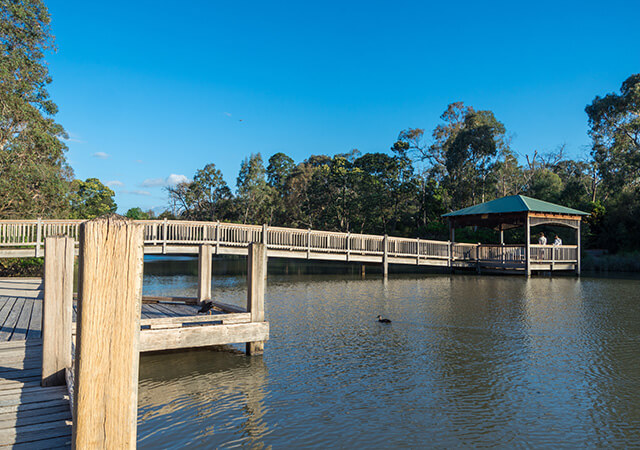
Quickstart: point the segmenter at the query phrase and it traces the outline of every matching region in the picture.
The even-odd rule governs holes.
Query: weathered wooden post
[[[220,226],[220,222],[218,221],[217,221],[215,229],[215,251],[216,255],[219,254],[220,236],[220,229],[219,231]]]
[[[143,265],[143,226],[116,215],[102,217],[83,223],[80,228],[80,240],[78,321],[75,367],[75,395],[72,445],[74,449],[97,448],[136,448],[136,440],[139,358],[139,342]]]
[[[251,322],[264,322],[264,301],[267,272],[267,258],[266,245],[262,243],[250,243],[248,251],[248,276],[247,307],[247,311],[251,313]],[[251,355],[262,354],[264,349],[264,341],[258,341],[256,342],[248,342],[246,345],[246,354]]]
[[[580,276],[581,272],[581,220],[578,220],[577,228],[576,230],[577,252],[576,275]]]
[[[213,247],[207,243],[199,246],[198,275],[198,299],[200,302],[211,299],[211,288],[212,266],[212,259]]]
[[[41,382],[42,386],[65,385],[65,369],[71,367],[72,361],[72,327],[74,252],[74,239],[70,237],[58,236],[45,238],[44,304],[43,313],[42,373]]]
[[[349,262],[350,260],[350,232],[347,232],[346,237],[346,261]]]
[[[168,235],[167,236],[168,230],[168,222],[166,216],[163,221],[163,241],[162,254],[166,254],[167,241]]]
[[[388,277],[388,235],[385,234],[383,240],[383,274],[384,278]]]
[[[43,226],[41,217],[37,219],[36,232],[36,240],[35,257],[39,257],[41,256],[42,234],[42,226]]]
[[[531,251],[530,244],[531,246],[530,229],[530,218],[528,213],[526,217],[525,230],[526,243],[525,254],[525,269],[526,275],[528,278],[531,274]]]

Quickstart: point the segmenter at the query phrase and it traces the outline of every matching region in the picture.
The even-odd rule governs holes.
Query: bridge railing
[[[269,249],[313,253],[382,256],[385,252],[383,236],[313,230],[213,222],[151,220],[138,222],[144,225],[144,245],[197,245],[206,243],[224,247],[246,247],[253,242],[264,242]],[[524,262],[526,258],[525,245],[503,245],[471,244],[397,237],[388,237],[386,252],[389,257],[396,258],[436,259],[460,261],[485,261]],[[79,225],[83,220],[39,220],[0,220],[0,247],[20,248],[35,248],[35,256],[41,256],[44,239],[49,236],[60,235],[70,236],[77,240]],[[577,262],[577,246],[551,246],[531,245],[531,261]]]
[[[558,246],[533,244],[530,249],[532,262],[547,262],[551,261],[556,262],[567,262],[572,263],[577,261],[578,253],[578,249],[577,245],[564,245]]]

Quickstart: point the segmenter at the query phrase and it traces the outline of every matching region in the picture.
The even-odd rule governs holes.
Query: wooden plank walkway
[[[43,304],[42,279],[0,279],[0,449],[6,447],[32,449],[69,448],[71,444],[72,420],[68,391],[66,386],[44,388],[40,386],[42,370],[42,326]],[[150,333],[163,333],[153,327],[171,328],[183,323],[196,327],[214,324],[217,320],[232,327],[250,327],[250,314],[236,306],[219,304],[225,311],[212,311],[214,316],[200,315],[195,322],[191,319],[183,320],[179,318],[196,316],[199,306],[153,297],[142,306],[143,331]],[[76,321],[77,307],[74,303],[73,320]]]
[[[0,343],[0,448],[9,446],[18,449],[22,448],[29,449],[69,448],[71,444],[71,413],[68,394],[66,386],[44,388],[40,386],[42,358],[42,339],[24,339],[23,332],[11,334],[17,338]],[[16,299],[14,303],[24,303],[22,311],[33,305],[33,299]],[[22,317],[33,317],[32,312],[19,315],[18,323]]]

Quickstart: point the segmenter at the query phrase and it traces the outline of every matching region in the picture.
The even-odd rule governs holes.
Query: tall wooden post
[[[264,322],[264,301],[267,272],[267,258],[266,245],[262,243],[250,243],[248,251],[248,274],[247,311],[251,313],[251,322]],[[251,355],[262,354],[264,349],[264,341],[258,341],[256,342],[248,342],[246,345],[246,354]]]
[[[211,288],[212,266],[212,258],[213,246],[206,244],[202,244],[199,249],[198,272],[198,299],[200,302],[211,299]]]
[[[455,228],[452,224],[451,220],[448,221],[449,229],[449,262],[450,272],[453,273],[454,271],[454,267],[453,263],[454,259],[455,237]]]
[[[581,220],[578,220],[578,225],[576,231],[577,252],[577,256],[576,273],[579,277],[581,273]]]
[[[41,256],[42,234],[42,230],[43,226],[41,217],[37,219],[36,232],[36,245],[35,254],[36,258]]]
[[[136,448],[136,438],[139,360],[139,343],[143,265],[143,226],[116,215],[108,215],[83,223],[80,227],[80,240],[78,321],[75,369],[75,395],[72,445],[74,449],[97,448]]]
[[[525,251],[525,269],[526,275],[528,278],[531,274],[531,249],[530,244],[531,246],[530,227],[530,218],[528,212],[526,216],[525,231],[526,246]]]
[[[388,235],[385,234],[383,240],[383,277],[386,278],[388,277]]]
[[[166,216],[163,221],[163,252],[161,253],[166,254],[167,241],[168,237],[167,232],[168,234],[168,222]]]
[[[41,382],[42,386],[65,385],[65,369],[71,367],[72,361],[72,325],[74,254],[74,239],[70,237],[57,236],[45,238],[44,304],[43,313],[42,377]]]

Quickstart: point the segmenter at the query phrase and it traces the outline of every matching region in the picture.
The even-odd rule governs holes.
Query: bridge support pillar
[[[205,244],[200,246],[199,250],[198,271],[198,299],[200,302],[211,299],[211,289],[212,267],[212,260],[213,246]]]
[[[578,225],[576,231],[576,232],[577,253],[576,258],[576,275],[580,277],[581,269],[581,221],[578,221]]]
[[[386,278],[388,277],[388,237],[385,233],[383,240],[383,277]]]
[[[525,226],[525,236],[526,240],[525,257],[526,257],[525,264],[525,268],[526,276],[529,277],[531,276],[531,249],[530,244],[531,246],[530,225],[530,218],[528,214],[527,214]]]
[[[264,298],[266,285],[267,269],[267,258],[266,245],[262,243],[250,243],[248,250],[248,278],[247,283],[248,287],[247,296],[247,311],[251,313],[251,322],[263,322],[265,317],[264,314]],[[258,341],[256,342],[248,342],[246,345],[246,353],[249,355],[255,355],[262,354],[264,349],[264,341]]]

